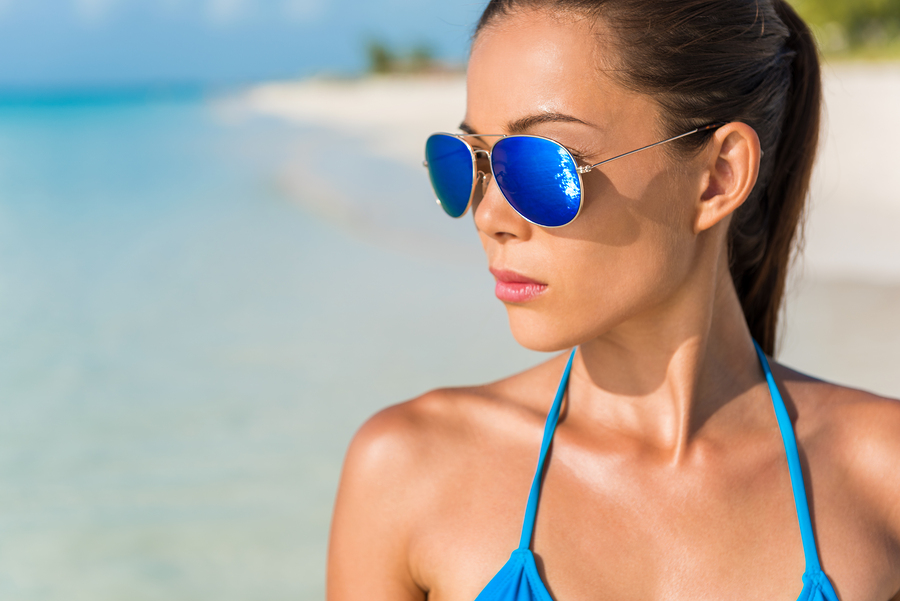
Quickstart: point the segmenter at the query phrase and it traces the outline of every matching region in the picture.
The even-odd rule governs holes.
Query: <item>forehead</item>
[[[570,115],[601,128],[636,111],[652,111],[653,107],[647,98],[625,90],[604,73],[602,65],[613,63],[611,53],[603,37],[602,25],[589,18],[568,14],[551,14],[545,11],[519,11],[498,18],[496,22],[480,32],[473,45],[467,76],[467,106],[466,123],[479,131],[501,134],[504,124],[547,111]]]

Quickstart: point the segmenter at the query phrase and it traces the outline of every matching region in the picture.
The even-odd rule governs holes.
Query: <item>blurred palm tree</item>
[[[437,60],[432,45],[425,43],[420,43],[406,52],[398,52],[394,50],[386,43],[380,40],[369,40],[366,50],[369,73],[377,74],[400,73],[421,73],[445,70],[449,67]]]

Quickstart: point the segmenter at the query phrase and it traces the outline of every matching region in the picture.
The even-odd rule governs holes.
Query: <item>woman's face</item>
[[[627,326],[661,318],[683,290],[697,261],[698,237],[694,230],[694,208],[700,193],[700,169],[689,162],[677,165],[661,148],[653,148],[599,167],[583,176],[584,201],[581,213],[575,221],[558,229],[546,229],[527,222],[510,207],[490,178],[483,197],[473,204],[474,219],[492,270],[499,277],[498,294],[507,306],[513,335],[524,347],[548,351],[570,347]],[[627,91],[604,74],[601,65],[610,64],[593,21],[572,16],[555,17],[545,12],[525,11],[503,16],[479,34],[472,49],[468,72],[465,129],[484,134],[523,133],[549,137],[569,149],[580,164],[591,164],[663,139],[656,106],[647,96]],[[504,285],[502,281],[518,278],[509,271],[546,285],[530,287],[531,295],[515,298],[516,286]],[[470,138],[473,145],[488,148],[496,138]]]

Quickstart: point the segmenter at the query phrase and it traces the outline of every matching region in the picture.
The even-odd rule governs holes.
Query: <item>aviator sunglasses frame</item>
[[[488,134],[462,133],[458,134],[439,132],[428,137],[429,141],[436,136],[444,136],[458,139],[467,147],[471,156],[472,172],[472,185],[466,206],[457,216],[450,213],[436,190],[437,202],[450,217],[460,218],[466,214],[471,206],[477,184],[485,181],[487,173],[478,169],[478,157],[486,158],[490,166],[491,174],[507,203],[524,219],[530,223],[549,229],[565,226],[574,221],[581,212],[584,197],[582,176],[597,167],[621,158],[701,132],[722,127],[726,122],[717,122],[697,127],[692,130],[603,160],[593,164],[579,166],[570,151],[557,141],[542,136],[530,135]],[[575,167],[575,173],[578,179],[578,205],[576,213],[565,222],[554,225],[542,224],[523,214],[510,199],[508,193],[496,176],[494,169],[493,150],[480,149],[472,147],[465,138],[473,137],[495,137],[503,139],[533,138],[548,141],[562,150]],[[422,165],[429,169],[429,174],[433,177],[433,171],[426,158]],[[435,188],[433,179],[431,187]]]

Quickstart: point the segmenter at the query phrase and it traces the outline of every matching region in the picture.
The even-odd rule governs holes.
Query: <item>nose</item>
[[[530,237],[531,230],[534,226],[519,215],[506,200],[496,183],[490,172],[479,172],[480,186],[477,182],[472,204],[475,224],[480,233],[500,241],[512,238],[523,239]]]

